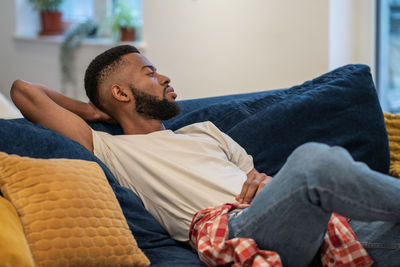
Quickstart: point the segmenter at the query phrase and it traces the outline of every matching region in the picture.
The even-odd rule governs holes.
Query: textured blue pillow
[[[248,94],[224,96],[194,100],[180,101],[183,113],[177,117],[165,122],[166,127],[174,130],[192,123],[209,120],[243,146],[254,158],[256,168],[268,174],[273,175],[280,169],[291,152],[301,144],[311,141],[315,141],[333,145],[339,145],[345,147],[355,159],[366,163],[373,169],[386,174],[389,168],[390,158],[387,135],[382,112],[371,75],[369,67],[364,65],[348,65],[332,71],[319,77],[288,89]]]

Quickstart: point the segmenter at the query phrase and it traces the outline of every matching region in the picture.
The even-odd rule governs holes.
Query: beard
[[[180,106],[176,102],[167,100],[165,97],[165,89],[164,92],[164,97],[161,101],[155,96],[146,93],[134,88],[133,86],[129,86],[135,99],[135,108],[138,113],[143,115],[152,119],[161,120],[167,120],[172,118],[179,114],[181,110]]]

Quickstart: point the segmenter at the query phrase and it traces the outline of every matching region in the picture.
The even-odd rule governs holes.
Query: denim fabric
[[[352,220],[350,224],[360,241],[367,250],[372,258],[376,260],[374,267],[396,267],[400,266],[400,224],[396,222],[387,222],[383,221],[367,222]]]
[[[310,264],[320,248],[331,213],[336,212],[346,217],[361,221],[387,221],[386,223],[380,222],[358,224],[354,221],[357,236],[367,245],[367,250],[371,250],[372,258],[382,266],[399,266],[400,260],[399,242],[400,238],[399,229],[395,223],[400,221],[400,181],[389,176],[373,171],[364,163],[354,161],[350,154],[344,149],[340,147],[331,147],[323,144],[313,143],[308,143],[299,147],[292,153],[283,167],[272,180],[254,199],[249,208],[245,209],[241,214],[233,218],[229,222],[230,237],[249,237],[254,238],[260,248],[278,252],[281,256],[284,266],[306,266]],[[385,254],[390,248],[390,255]]]

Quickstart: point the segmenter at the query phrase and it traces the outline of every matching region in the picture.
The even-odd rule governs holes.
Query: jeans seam
[[[379,209],[375,208],[371,208],[370,206],[366,204],[361,201],[356,202],[349,198],[343,197],[339,195],[337,198],[346,203],[348,203],[356,207],[357,208],[362,208],[367,210],[371,212],[387,214],[394,215],[396,216],[396,213],[392,211],[380,208]],[[334,192],[328,188],[316,186],[314,188],[324,191],[332,195],[334,195]]]
[[[369,249],[379,248],[380,249],[388,249],[393,250],[400,249],[400,244],[389,244],[373,242],[361,242],[364,248]]]

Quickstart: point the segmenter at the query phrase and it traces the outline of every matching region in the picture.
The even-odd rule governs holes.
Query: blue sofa
[[[353,157],[368,164],[371,168],[383,173],[388,173],[390,159],[388,141],[383,117],[369,67],[364,65],[347,65],[292,88],[244,94],[180,101],[182,112],[179,116],[164,122],[167,128],[174,130],[191,123],[209,120],[239,143],[253,156],[256,168],[272,176],[281,168],[289,154],[298,146],[309,141],[313,141],[342,146],[349,150]],[[39,125],[35,125],[24,119],[15,119],[11,120],[0,120],[0,150],[8,153],[38,158],[73,158],[95,161],[102,167],[113,190],[121,206],[130,228],[138,244],[150,260],[153,266],[204,266],[189,246],[171,239],[168,234],[144,207],[140,199],[131,191],[121,186],[105,165],[85,148],[55,132]],[[90,123],[92,128],[120,135],[122,129],[118,126],[101,123]]]

